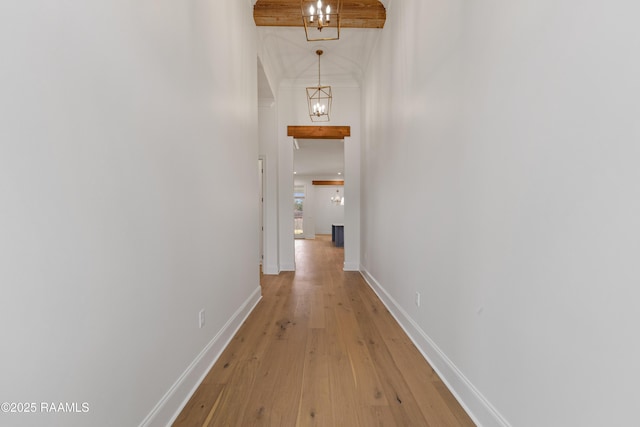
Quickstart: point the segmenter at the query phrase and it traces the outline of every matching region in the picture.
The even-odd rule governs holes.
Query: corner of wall
[[[360,271],[361,269],[359,263],[355,262],[344,262],[343,270],[346,271]]]
[[[280,265],[280,271],[295,271],[295,263],[284,263]]]
[[[263,274],[268,275],[277,275],[281,272],[280,271],[277,265],[272,264],[268,264],[263,266]]]
[[[139,427],[148,427],[165,426],[173,423],[207,374],[220,356],[240,327],[261,299],[261,289],[259,286],[233,315],[178,379],[141,423]]]
[[[418,349],[468,414],[478,426],[505,427],[511,426],[504,418],[463,374],[447,356],[383,287],[368,271],[365,266],[360,266],[360,272],[367,283],[378,296]]]

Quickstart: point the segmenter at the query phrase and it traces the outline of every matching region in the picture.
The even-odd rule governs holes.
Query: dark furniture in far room
[[[332,224],[332,241],[336,247],[344,247],[344,224]]]

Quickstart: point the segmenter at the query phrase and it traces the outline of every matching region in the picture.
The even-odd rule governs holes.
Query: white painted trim
[[[262,297],[259,286],[238,309],[209,343],[188,367],[147,416],[141,423],[139,427],[150,427],[169,426],[173,423],[228,344]]]
[[[280,265],[280,271],[295,271],[295,263],[284,263]]]
[[[275,264],[272,264],[268,265],[263,265],[263,274],[268,275],[278,275],[280,272],[277,265]]]
[[[360,267],[358,263],[352,263],[344,262],[343,270],[346,271],[360,271]]]
[[[360,271],[365,280],[377,295],[419,350],[472,419],[480,427],[511,427],[507,421],[463,374],[447,356],[396,301],[386,291],[383,287],[368,271],[365,267],[361,266]]]

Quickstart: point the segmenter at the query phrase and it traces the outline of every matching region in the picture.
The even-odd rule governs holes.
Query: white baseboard
[[[386,291],[383,287],[368,271],[365,267],[361,266],[360,271],[365,280],[381,300],[439,376],[468,414],[479,427],[510,427],[510,425],[504,418],[464,375],[435,343]]]
[[[280,271],[277,265],[273,264],[269,264],[271,265],[263,265],[263,274],[270,275],[278,275]]]
[[[245,320],[261,299],[261,288],[258,287],[227,322],[178,379],[142,422],[139,427],[158,427],[170,426],[175,420],[190,398]]]
[[[295,271],[295,263],[284,263],[280,265],[280,271]]]
[[[360,271],[360,266],[358,263],[348,262],[344,262],[343,270],[346,271]]]

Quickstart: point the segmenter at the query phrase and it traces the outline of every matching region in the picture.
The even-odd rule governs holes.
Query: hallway
[[[308,426],[470,426],[474,424],[366,283],[358,272],[344,272],[342,268],[344,249],[332,246],[329,236],[319,236],[314,240],[295,240],[297,272],[284,272],[277,276],[263,276],[261,282],[263,297],[206,377],[175,422],[173,426]]]

